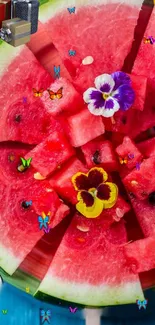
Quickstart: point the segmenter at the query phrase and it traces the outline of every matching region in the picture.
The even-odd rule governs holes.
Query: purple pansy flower
[[[95,78],[95,88],[92,87],[86,90],[83,95],[83,98],[86,103],[88,103],[88,108],[90,112],[94,115],[101,115],[105,117],[112,117],[119,109],[123,111],[127,110],[131,107],[133,103],[135,98],[135,94],[133,89],[132,89],[130,76],[123,72],[119,71],[112,74],[103,74]]]

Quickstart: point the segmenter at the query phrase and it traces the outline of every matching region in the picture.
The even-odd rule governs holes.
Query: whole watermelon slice
[[[42,294],[56,297],[73,302],[95,306],[124,304],[133,302],[137,299],[143,299],[143,294],[140,287],[138,276],[134,274],[130,267],[131,262],[125,266],[124,251],[124,247],[121,247],[121,234],[119,238],[119,243],[117,242],[118,236],[118,231],[122,234],[121,228],[125,225],[119,224],[118,230],[116,227],[116,239],[115,244],[110,241],[111,237],[113,241],[114,232],[110,232],[107,234],[103,229],[101,224],[97,227],[91,219],[83,221],[80,215],[76,215],[65,234],[46,275],[45,276],[38,289],[37,297],[41,297]]]
[[[116,116],[115,124],[109,127],[101,117],[97,118],[90,114],[87,109],[79,105],[80,97],[77,90],[82,91],[91,86],[96,75],[107,72],[113,72],[122,68],[125,57],[130,51],[136,25],[142,2],[132,0],[129,5],[126,1],[109,1],[105,0],[91,1],[86,1],[84,6],[80,0],[72,2],[75,7],[75,14],[70,14],[65,1],[50,1],[41,8],[41,21],[46,23],[47,35],[52,35],[53,41],[62,57],[66,66],[72,77],[72,84],[64,79],[59,79],[53,86],[59,85],[65,89],[63,105],[61,100],[51,104],[48,98],[43,97],[39,98],[34,97],[32,88],[47,90],[53,85],[53,79],[41,66],[34,56],[38,57],[37,48],[40,52],[40,60],[45,68],[49,47],[44,48],[45,42],[49,43],[48,37],[39,43],[37,34],[32,38],[38,42],[36,47],[29,44],[29,48],[23,47],[17,50],[12,50],[11,59],[6,51],[8,45],[2,44],[2,61],[4,65],[0,72],[3,90],[2,99],[2,127],[0,135],[0,141],[17,141],[21,143],[4,143],[4,157],[0,161],[1,198],[2,202],[0,213],[2,228],[0,255],[0,264],[10,275],[24,261],[42,235],[39,230],[37,217],[43,210],[46,214],[50,209],[52,216],[50,226],[54,227],[69,213],[69,208],[62,202],[62,198],[67,201],[74,211],[77,200],[71,179],[73,173],[88,171],[84,163],[84,158],[80,147],[96,140],[98,136],[103,135],[111,141],[111,135],[106,132],[108,130],[126,134],[133,139],[141,130],[141,116],[145,117],[149,109],[149,105],[144,105],[145,91],[149,92],[149,85],[146,89],[146,74],[138,90],[138,84],[139,76],[133,79],[136,86],[136,94],[139,94],[137,111],[133,109],[128,112],[126,125],[121,122],[121,116]],[[37,269],[34,275],[39,274],[41,283],[37,294],[52,296],[82,304],[96,306],[131,303],[135,303],[136,299],[144,299],[137,271],[133,270],[134,255],[128,258],[125,248],[128,239],[122,218],[129,211],[130,207],[119,195],[117,202],[112,209],[103,210],[100,218],[88,219],[81,215],[76,213],[58,248],[54,252],[55,256],[48,262],[49,268],[44,278],[45,268],[41,276]],[[31,167],[18,177],[16,166],[21,154],[28,158],[33,154]],[[43,171],[44,177],[48,177],[51,172],[50,184],[45,180],[34,180],[34,174],[38,174],[38,170]],[[91,66],[84,66],[81,61],[88,55],[92,56],[94,60]],[[29,209],[25,209],[25,200],[32,200],[32,205]],[[73,47],[76,51],[75,57],[69,56],[68,50]],[[141,175],[142,188],[147,187],[146,180]],[[69,137],[67,142],[60,141],[60,130],[63,138]],[[123,43],[119,33],[122,28],[122,36],[127,41]],[[110,145],[111,158],[116,156]],[[52,59],[52,67],[57,63],[51,53]],[[146,270],[145,264],[141,264],[140,271]],[[75,100],[77,105],[74,113],[72,109]],[[141,249],[136,257],[144,256]],[[143,172],[147,171],[146,163],[142,167]],[[65,111],[70,113],[65,122]],[[136,126],[136,130],[133,130],[132,118]],[[55,136],[55,143],[48,141]],[[140,242],[136,247],[142,246],[144,242]],[[148,119],[146,125],[153,122]],[[154,189],[151,181],[150,190]],[[151,173],[155,167],[151,165]],[[154,264],[149,263],[149,269]],[[136,149],[133,141],[132,148]],[[40,262],[37,267],[42,267]],[[132,175],[128,177],[129,182]],[[57,87],[52,90],[57,91]],[[25,143],[33,146],[29,147]],[[48,108],[46,105],[48,99]]]

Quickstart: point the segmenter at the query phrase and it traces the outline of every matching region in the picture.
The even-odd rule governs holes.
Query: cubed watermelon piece
[[[103,211],[100,216],[95,219],[96,221],[95,220],[96,225],[98,224],[102,224],[102,229],[106,230],[107,229],[114,223],[118,222],[122,221],[121,220],[127,212],[129,212],[131,208],[129,204],[120,196],[118,196],[116,203],[112,208],[103,210]]]
[[[114,150],[111,142],[100,138],[101,139],[96,139],[89,142],[81,147],[83,153],[88,167],[90,168],[96,166],[100,166],[104,168],[105,170],[110,171],[114,171],[118,169],[118,164]]]
[[[146,237],[155,235],[155,204],[152,204],[149,200],[149,196],[148,198],[142,201],[135,198],[130,198],[132,205],[136,215],[136,217],[144,235]]]
[[[87,108],[72,116],[68,117],[67,121],[66,130],[67,133],[69,137],[71,143],[74,147],[78,147],[83,145],[95,138],[99,136],[105,132],[104,124],[103,124],[101,116],[96,116],[90,113],[88,109]]]
[[[125,164],[128,168],[129,169],[133,169],[136,165],[137,162],[141,162],[142,158],[143,157],[141,153],[137,148],[133,141],[127,136],[125,136],[121,145],[120,145],[116,148],[116,152],[118,155],[118,157],[123,159],[127,158],[126,164]]]
[[[82,164],[82,162],[78,160],[78,159],[74,157],[75,158],[70,159],[67,163],[62,166],[61,170],[54,174],[49,180],[49,182],[51,185],[60,196],[66,200],[74,204],[77,203],[77,191],[75,191],[74,187],[71,180],[72,176],[78,172],[88,173],[88,168]]]
[[[139,149],[145,158],[148,158],[152,156],[155,156],[155,137],[150,139],[149,139],[145,141],[141,142],[137,144],[138,149]]]
[[[54,83],[52,83],[49,87],[49,89],[55,93],[57,93],[58,90],[62,88],[62,98],[58,98],[51,100],[48,91],[44,92],[44,93],[41,99],[47,110],[51,115],[55,116],[64,111],[68,113],[73,115],[74,114],[81,109],[84,105],[82,96],[77,92],[73,86],[70,81],[64,78],[58,78],[60,79],[56,79]]]
[[[131,267],[134,272],[135,270],[135,273],[138,273],[150,270],[151,269],[155,268],[155,238],[149,237],[150,238],[141,239],[129,244],[124,247],[125,252],[128,262],[131,261]]]
[[[69,143],[66,138],[62,133],[54,132],[42,142],[38,145],[25,156],[26,159],[31,158],[32,158],[32,162],[31,163],[34,168],[43,176],[45,177],[52,173],[56,168],[62,164],[67,160],[73,155],[74,155],[74,150]]]
[[[140,165],[138,169],[135,169],[130,172],[123,180],[123,182],[128,192],[135,194],[135,196],[141,200],[143,200],[148,197],[149,194],[155,190],[155,184],[153,175],[155,174],[155,158],[154,156],[150,158],[143,161]]]
[[[132,82],[132,86],[135,92],[135,100],[132,106],[132,109],[136,109],[142,111],[143,111],[144,107],[144,105],[146,94],[147,82],[147,78],[143,76],[138,76],[133,74],[129,74],[130,78]]]

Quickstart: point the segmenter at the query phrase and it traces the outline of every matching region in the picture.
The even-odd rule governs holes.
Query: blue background
[[[85,325],[84,315],[82,309],[78,309],[75,314],[70,313],[69,309],[60,305],[60,307],[45,303],[34,298],[30,295],[16,288],[10,284],[4,283],[0,292],[0,325],[40,325],[40,319],[39,315],[40,311],[40,308],[45,309],[51,309],[51,325]],[[139,310],[136,304],[132,305],[128,305],[111,307],[107,307],[103,308],[103,315],[101,319],[101,325],[155,325],[155,290],[146,290],[145,293],[145,298],[148,299],[148,305],[146,310],[143,309]],[[7,310],[7,314],[3,314],[2,310]],[[45,325],[48,323],[45,321]]]

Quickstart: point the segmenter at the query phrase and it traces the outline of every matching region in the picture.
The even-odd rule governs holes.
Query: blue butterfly
[[[73,8],[67,8],[67,9],[71,15],[72,12],[73,13],[75,13],[75,7],[71,7]]]
[[[38,216],[38,220],[40,224],[39,223],[39,227],[40,231],[43,227],[46,229],[48,228],[48,224],[47,224],[49,221],[49,216],[46,216],[44,219],[42,216]]]
[[[76,51],[74,50],[70,50],[68,51],[70,56],[74,56],[76,53]]]
[[[146,309],[148,303],[148,299],[144,299],[143,301],[139,300],[136,300],[136,302],[140,311],[141,308]]]
[[[33,205],[32,204],[32,200],[28,201],[26,201],[26,205],[29,206]]]
[[[58,67],[54,66],[54,74],[55,78],[60,78],[60,64]]]
[[[41,324],[45,324],[43,323],[48,322],[48,324],[50,324],[51,312],[51,310],[46,310],[46,311],[42,309],[40,309]]]

